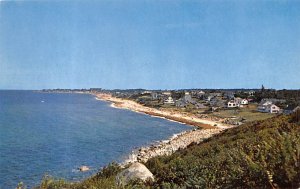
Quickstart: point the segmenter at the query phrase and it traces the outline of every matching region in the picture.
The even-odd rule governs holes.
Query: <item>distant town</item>
[[[89,93],[93,94],[104,93],[112,95],[114,97],[131,100],[147,107],[171,110],[175,112],[178,112],[195,115],[201,118],[208,118],[221,121],[226,124],[235,125],[240,125],[246,122],[261,120],[272,117],[277,114],[290,114],[300,109],[300,90],[284,90],[267,89],[263,86],[259,89],[193,89],[171,90],[156,90],[134,89],[121,90],[117,89],[113,90],[108,90],[100,88],[80,89],[45,89],[41,92],[63,92],[68,93],[72,92],[81,93]]]

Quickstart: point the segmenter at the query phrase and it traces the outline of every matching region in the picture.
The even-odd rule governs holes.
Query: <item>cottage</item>
[[[166,91],[161,93],[164,95],[169,96],[171,95],[171,92],[170,91]]]
[[[237,105],[238,107],[240,105],[243,99],[239,97],[236,97],[235,99],[234,97],[234,101]]]
[[[249,103],[247,99],[242,99],[241,104],[242,105],[248,105],[248,103]]]
[[[151,95],[152,100],[154,100],[158,99],[158,93],[154,92],[152,92]]]
[[[209,101],[210,106],[218,107],[222,108],[220,107],[225,107],[225,101],[223,100],[219,97],[213,97],[210,101],[210,103]]]
[[[280,113],[280,111],[281,111],[279,107],[274,104],[270,101],[263,101],[258,105],[257,109],[259,112],[274,113]]]
[[[180,100],[176,100],[175,105],[177,107],[184,107],[188,104],[182,99],[178,99]]]
[[[267,105],[266,110],[266,112],[271,113],[279,113],[280,112],[280,108],[277,106],[273,104],[269,104],[271,105]]]
[[[258,104],[257,111],[262,112],[267,112],[267,110],[266,110],[268,105],[272,105],[273,103],[270,101],[265,101],[263,99],[259,105]]]
[[[238,107],[237,103],[234,101],[232,100],[228,102],[227,105],[228,108],[233,108]]]
[[[189,92],[185,92],[185,94],[183,98],[183,99],[186,103],[190,102],[191,104],[193,102],[192,98]]]
[[[164,102],[164,104],[174,104],[174,101],[172,97],[170,95]]]

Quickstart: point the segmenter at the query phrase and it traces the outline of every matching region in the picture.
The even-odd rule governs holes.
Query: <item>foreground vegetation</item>
[[[137,180],[130,183],[122,188],[298,188],[300,181],[300,113],[287,116],[283,115],[262,121],[258,121],[246,124],[236,128],[228,130],[201,143],[191,145],[186,149],[177,152],[170,156],[157,157],[149,160],[145,164],[155,176],[155,182],[143,183]],[[117,164],[111,164],[96,175],[82,182],[70,184],[62,180],[54,180],[50,178],[45,178],[42,182],[39,188],[46,189],[62,188],[79,189],[84,188],[88,189],[99,188],[119,188],[115,184],[115,175],[122,170]]]

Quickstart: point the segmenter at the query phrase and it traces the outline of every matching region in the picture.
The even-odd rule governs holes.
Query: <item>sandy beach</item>
[[[202,118],[199,118],[195,116],[188,116],[184,114],[167,110],[163,110],[147,107],[130,100],[113,97],[109,94],[101,93],[93,93],[91,94],[95,95],[98,100],[102,100],[107,101],[112,103],[111,106],[115,108],[119,108],[126,109],[137,112],[142,113],[148,114],[148,115],[160,117],[174,121],[175,121],[189,125],[199,127],[206,129],[225,129],[233,127],[229,125],[226,125],[220,122]]]
[[[142,147],[136,151],[132,152],[129,156],[125,161],[120,164],[123,166],[135,162],[145,162],[151,158],[158,156],[165,155],[169,155],[180,149],[184,149],[189,145],[193,143],[199,143],[205,139],[212,137],[214,135],[219,133],[228,128],[232,128],[232,126],[222,124],[219,122],[206,119],[201,119],[194,116],[189,116],[176,112],[177,113],[170,111],[157,109],[146,107],[135,102],[130,100],[113,97],[109,94],[99,93],[91,93],[96,96],[96,99],[111,102],[111,107],[118,108],[126,109],[140,113],[142,113],[157,117],[159,117],[189,125],[194,126],[200,129],[195,129],[188,131],[176,134],[172,137],[166,140],[160,141],[157,143],[146,147]]]

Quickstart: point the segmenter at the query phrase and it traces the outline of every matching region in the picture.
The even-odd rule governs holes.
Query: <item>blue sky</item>
[[[119,1],[104,1],[0,1],[0,89],[80,88],[100,87],[109,89],[118,88],[175,89],[186,88],[258,88],[263,84],[268,88],[300,88],[300,1],[201,1],[143,1],[139,0]]]

